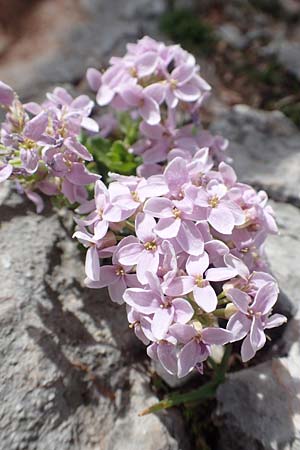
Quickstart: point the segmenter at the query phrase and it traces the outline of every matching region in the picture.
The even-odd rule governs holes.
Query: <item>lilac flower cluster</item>
[[[88,214],[77,219],[78,229],[74,234],[87,248],[86,264],[87,286],[98,289],[107,286],[112,300],[118,303],[126,302],[128,319],[138,338],[148,345],[147,353],[151,358],[159,360],[166,370],[181,377],[186,375],[195,367],[200,367],[210,354],[212,344],[220,345],[245,338],[242,347],[242,361],[248,361],[265,343],[264,329],[280,325],[286,319],[278,314],[270,315],[278,295],[277,283],[271,275],[266,272],[262,244],[269,233],[276,233],[276,226],[270,206],[266,205],[266,193],[257,193],[249,186],[237,182],[233,169],[222,161],[216,169],[207,149],[201,149],[189,163],[183,157],[177,157],[167,164],[163,174],[150,176],[150,178],[114,176],[108,188],[99,180],[96,182],[94,199],[79,207],[78,214]],[[229,319],[226,329],[219,328],[218,317]],[[112,264],[100,266],[99,259],[112,257]]]
[[[12,88],[0,81],[0,104],[7,110],[6,119],[0,130],[0,182],[4,181],[9,178],[16,180],[19,190],[24,193],[35,203],[39,212],[43,209],[43,201],[38,192],[53,196],[62,193],[70,203],[87,201],[86,185],[95,182],[99,177],[86,169],[85,162],[93,160],[88,150],[77,140],[82,127],[93,132],[98,132],[98,124],[89,117],[94,104],[85,94],[73,99],[65,89],[57,88],[51,93],[47,94],[47,100],[41,105],[33,103],[22,104]]]
[[[138,169],[138,174],[147,177],[154,174],[162,173],[162,162],[178,156],[191,160],[199,148],[208,147],[210,151],[219,162],[225,158],[224,152],[229,142],[220,136],[213,137],[208,131],[199,129],[199,110],[204,100],[208,95],[211,89],[210,85],[199,75],[200,69],[192,55],[185,51],[178,45],[167,46],[148,37],[144,37],[135,44],[127,44],[127,54],[121,58],[112,57],[110,61],[110,67],[102,74],[94,68],[88,69],[87,78],[92,89],[97,92],[96,101],[100,106],[109,105],[115,110],[128,111],[139,121],[140,139],[129,148],[130,152],[142,156],[143,163]],[[186,126],[178,125],[178,121],[183,122],[189,122]]]
[[[103,73],[91,68],[86,74],[90,85],[95,92],[98,105],[111,107],[112,112],[102,114],[100,136],[112,136],[119,126],[117,111],[125,111],[138,125],[138,134],[133,143],[125,139],[121,147],[143,158],[136,175],[126,176],[111,172],[107,187],[98,175],[89,173],[84,164],[92,159],[90,153],[78,140],[81,127],[97,133],[98,125],[89,117],[94,103],[85,95],[74,99],[63,89],[57,87],[41,106],[34,103],[22,105],[10,87],[0,82],[0,101],[7,109],[6,120],[1,128],[0,179],[15,178],[30,198],[38,202],[36,190],[52,196],[61,193],[72,203],[79,203],[75,218],[77,225],[74,235],[86,248],[86,286],[96,289],[107,287],[113,302],[126,305],[128,322],[138,338],[147,346],[147,353],[170,373],[183,377],[196,368],[201,372],[203,364],[211,354],[213,346],[242,341],[241,356],[244,363],[250,359],[264,346],[266,339],[265,330],[278,326],[287,321],[283,315],[271,313],[279,293],[277,283],[269,273],[264,254],[264,243],[268,235],[278,232],[273,211],[268,204],[267,194],[238,181],[226,152],[228,142],[220,136],[213,136],[200,126],[199,108],[211,89],[201,76],[194,57],[177,45],[167,46],[146,36],[135,44],[128,44],[125,57],[111,59],[109,68]],[[85,186],[94,182],[94,198],[88,198]]]

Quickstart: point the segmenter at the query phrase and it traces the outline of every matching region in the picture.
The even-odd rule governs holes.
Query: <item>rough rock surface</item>
[[[112,305],[105,292],[94,291],[83,288],[80,283],[84,276],[79,250],[57,215],[48,210],[45,214],[39,216],[34,213],[30,204],[22,202],[17,195],[11,195],[1,186],[0,195],[0,268],[1,278],[0,309],[0,350],[1,354],[0,381],[0,449],[21,450],[68,450],[73,449],[96,450],[171,450],[188,449],[182,422],[177,411],[142,417],[137,416],[141,410],[158,400],[149,389],[150,377],[143,360],[144,351],[126,324],[124,308]]]
[[[108,8],[105,0],[44,0],[39,2],[30,2],[35,6],[22,14],[22,22],[17,35],[2,35],[2,42],[7,42],[5,50],[0,51],[0,79],[12,85],[26,99],[35,96],[40,96],[46,89],[57,84],[66,83],[78,83],[83,77],[87,68],[91,66],[98,66],[105,63],[113,52],[124,51],[125,43],[136,39],[147,33],[157,35],[155,18],[164,10],[164,0],[110,0]],[[11,0],[12,4],[16,4],[14,11],[21,8],[20,0]],[[15,25],[12,32],[16,32]]]
[[[217,394],[216,422],[220,433],[218,450],[300,450],[300,316],[299,312],[289,322],[282,336],[270,350],[267,356],[268,360],[256,366],[229,375],[227,381],[219,387]],[[299,134],[287,119],[277,113],[267,113],[255,111],[243,106],[235,109],[220,121],[215,128],[230,140],[231,153],[234,158],[237,171],[240,178],[264,188],[272,196],[299,205],[299,195],[295,190],[299,188],[300,141]],[[267,242],[266,251],[272,270],[279,282],[282,293],[278,308],[290,317],[300,310],[299,281],[300,255],[300,211],[296,206],[287,203],[271,201],[276,214],[279,230],[279,236],[270,237]]]
[[[217,394],[218,407],[217,412],[217,421],[221,430],[218,450],[300,450],[300,444],[300,313],[290,321],[287,327],[283,341],[283,351],[287,353],[286,357],[276,358],[254,367],[230,375],[225,383],[219,387]]]
[[[300,44],[296,42],[282,41],[277,50],[277,57],[279,62],[287,71],[289,73],[296,77],[300,82]]]
[[[279,230],[279,236],[270,236],[267,241],[266,250],[267,255],[270,266],[273,273],[277,279],[282,290],[286,297],[281,303],[281,307],[287,312],[291,314],[295,313],[300,306],[299,274],[300,266],[300,210],[292,205],[271,201],[270,203],[274,209]],[[286,305],[282,304],[285,300]]]
[[[300,203],[300,133],[293,123],[280,112],[265,112],[252,109],[245,105],[238,105],[215,121],[212,127],[213,131],[227,138],[230,142],[229,153],[234,159],[234,166],[237,172],[239,180],[244,181],[266,190],[274,199],[282,201],[290,201],[299,207]]]

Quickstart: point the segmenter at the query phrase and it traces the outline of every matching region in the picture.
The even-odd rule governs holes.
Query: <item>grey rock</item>
[[[289,201],[298,206],[300,205],[300,133],[290,120],[278,111],[266,112],[255,110],[245,105],[238,105],[218,118],[212,125],[213,132],[220,134],[230,140],[229,153],[233,158],[234,164],[239,180],[243,181],[264,189],[275,199],[281,201]]]
[[[283,41],[279,47],[277,53],[278,60],[281,65],[291,74],[295,76],[300,81],[300,43],[296,42]]]
[[[291,205],[277,202],[270,202],[275,212],[279,231],[279,235],[268,237],[266,245],[266,252],[271,269],[278,281],[281,289],[286,296],[280,303],[281,310],[287,313],[294,314],[300,306],[299,273],[300,265],[300,213],[299,209]]]
[[[299,15],[300,13],[300,4],[298,0],[279,0],[279,5],[280,3],[281,8],[286,14],[289,17],[295,17]]]
[[[30,32],[25,32],[17,41],[13,43],[1,60],[0,79],[12,85],[21,95],[25,100],[34,97],[40,97],[41,93],[58,84],[65,83],[77,83],[84,77],[86,69],[91,66],[99,67],[107,63],[108,58],[115,52],[124,52],[126,42],[133,41],[145,34],[156,32],[155,18],[160,15],[164,7],[164,0],[111,0],[108,6],[104,0],[81,0],[75,3],[71,0],[47,0],[38,3],[31,14],[26,18]]]
[[[237,26],[230,24],[223,24],[218,28],[217,33],[218,37],[234,48],[240,50],[244,49],[247,46],[248,40],[241,32]]]
[[[218,407],[216,417],[220,432],[219,450],[299,450],[300,446],[300,319],[300,313],[288,324],[284,339],[288,356],[270,360],[255,367],[231,374],[225,383],[219,387],[217,394]]]
[[[120,449],[171,450],[188,449],[182,419],[177,411],[156,416],[139,417],[138,412],[158,400],[150,389],[150,377],[144,357],[145,351],[128,326],[124,309],[111,303],[105,290],[97,291],[85,289],[80,282],[84,277],[84,271],[79,250],[57,214],[47,207],[43,215],[36,215],[31,204],[21,202],[20,197],[1,187],[0,226],[0,266],[1,280],[0,307],[0,449],[53,450],[105,450]]]

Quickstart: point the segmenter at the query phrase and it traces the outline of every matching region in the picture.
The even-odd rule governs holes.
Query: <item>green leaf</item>
[[[88,167],[92,171],[100,173],[106,178],[108,171],[116,172],[125,175],[130,175],[135,174],[137,166],[141,163],[141,159],[128,152],[124,142],[117,140],[113,142],[107,139],[100,137],[87,138],[85,145],[93,156],[94,162],[89,164]]]
[[[125,113],[127,112],[123,112],[118,114],[118,118],[120,126],[120,129],[124,135],[124,140],[127,144],[132,145],[137,140],[138,136],[139,124],[140,120],[133,120],[129,113]]]

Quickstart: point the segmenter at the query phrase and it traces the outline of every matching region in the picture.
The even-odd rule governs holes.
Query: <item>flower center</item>
[[[156,241],[152,240],[154,241],[149,241],[144,244],[144,248],[148,251],[156,251],[157,247]]]
[[[170,80],[170,85],[171,89],[174,89],[172,90],[176,89],[178,83],[177,80],[173,79]]]
[[[252,308],[248,308],[248,314],[253,317],[259,318],[263,315],[262,314],[261,312],[255,312]]]
[[[216,208],[219,204],[220,201],[217,195],[212,196],[209,200],[209,204],[212,208]]]
[[[136,191],[132,191],[131,194],[132,198],[137,202],[140,202],[140,200],[137,192]]]
[[[181,217],[181,212],[178,208],[174,207],[173,208],[173,214],[176,219],[180,219]]]
[[[123,268],[121,267],[117,267],[115,271],[116,275],[119,276],[124,276],[125,274],[125,272]]]
[[[163,302],[160,306],[160,308],[165,309],[170,308],[172,305],[172,299],[168,297],[167,296],[164,300],[164,304]]]
[[[203,287],[204,280],[202,275],[198,274],[200,275],[197,275],[195,278],[195,282],[196,286],[200,288]]]
[[[138,73],[136,68],[135,67],[131,67],[129,70],[130,75],[135,78],[137,78]]]
[[[97,211],[97,213],[100,219],[102,219],[103,213],[103,209],[99,208]]]

